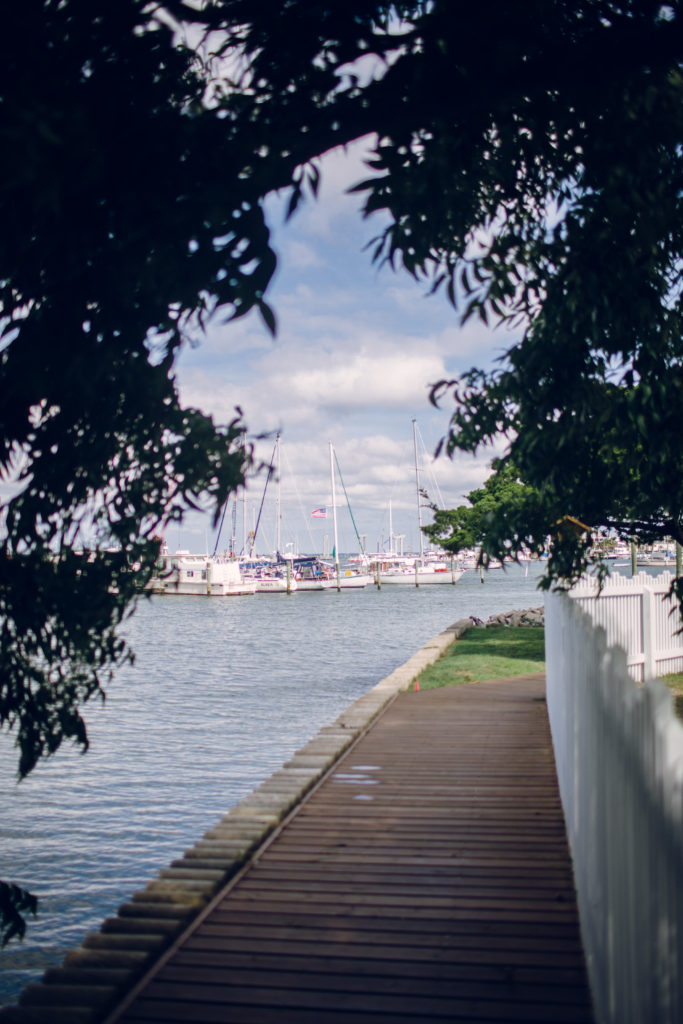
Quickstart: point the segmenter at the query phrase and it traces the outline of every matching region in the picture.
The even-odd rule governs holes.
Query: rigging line
[[[334,457],[341,484],[343,489],[347,504],[347,506],[355,532],[359,547],[360,553],[363,554],[363,548],[360,536],[353,514],[345,485],[343,479],[337,456],[336,450],[334,450]]]
[[[266,495],[267,488],[274,471],[274,463],[277,446],[277,440],[276,440],[269,466],[258,514],[253,536],[252,545],[255,546],[255,545]]]
[[[305,507],[299,491],[296,476],[293,471],[286,447],[284,449],[284,457],[288,472],[288,480],[293,488],[307,533],[311,551],[315,551],[316,543],[308,517],[307,518]]]
[[[431,468],[436,460],[433,457],[429,458],[429,454],[426,448],[419,426],[416,421],[416,431],[421,447],[421,453],[423,456],[423,470],[429,474],[430,483],[436,490],[438,498],[438,503],[442,509],[445,509],[445,503],[438,484],[436,477]]]
[[[231,535],[230,554],[234,556],[236,547],[236,534],[237,512],[237,496],[236,491],[233,500],[232,517],[231,528],[232,526]]]
[[[230,498],[230,495],[228,495],[224,504],[222,514],[213,552],[211,557],[215,559],[221,535],[225,519],[226,513]],[[234,541],[235,533],[235,528],[234,519],[236,512],[236,489],[235,491],[234,497],[235,505],[235,509],[233,512],[233,536],[231,540],[231,546],[234,550],[235,545]],[[242,436],[242,445],[244,449],[246,446],[246,431]],[[235,551],[230,551],[232,555]]]
[[[224,503],[223,510],[213,552],[211,557],[215,558],[217,552],[221,534],[229,501],[229,496]]]

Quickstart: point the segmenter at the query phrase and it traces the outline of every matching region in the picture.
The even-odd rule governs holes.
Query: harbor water
[[[15,782],[16,756],[11,736],[0,734],[0,877],[29,889],[39,897],[39,918],[30,920],[26,937],[0,951],[0,1006],[13,1005],[24,985],[39,979],[46,967],[59,965],[66,953],[194,842],[225,813],[351,703],[406,660],[428,640],[459,619],[539,606],[543,599],[537,588],[539,568],[514,567],[489,572],[483,585],[477,571],[468,571],[455,586],[405,586],[228,598],[158,597],[142,601],[126,627],[137,661],[121,670],[107,689],[107,703],[90,705],[86,714],[91,746],[86,756],[66,747],[20,784]]]

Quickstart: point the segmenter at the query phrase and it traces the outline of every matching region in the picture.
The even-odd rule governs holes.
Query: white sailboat
[[[331,440],[329,444],[332,506],[333,510],[334,576],[335,585],[337,590],[355,588],[353,589],[364,588],[373,582],[373,576],[364,571],[347,568],[342,572],[339,561],[337,515],[335,476],[334,467],[336,456]]]
[[[243,576],[255,583],[256,593],[293,593],[299,588],[292,569],[291,562],[283,562],[279,555],[281,545],[280,528],[281,521],[280,506],[280,434],[277,433],[271,463],[266,480],[257,523],[249,535],[249,547],[247,552],[246,536],[246,502],[245,506],[245,521],[244,525],[245,551],[241,565]],[[275,475],[277,487],[276,494],[276,552],[274,557],[260,557],[256,555],[254,549],[264,501],[270,480]]]

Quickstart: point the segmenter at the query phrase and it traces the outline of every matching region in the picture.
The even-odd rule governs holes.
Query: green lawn
[[[674,705],[674,709],[678,718],[683,722],[683,673],[672,673],[662,677],[665,684],[670,688],[672,695]]]
[[[420,689],[427,689],[545,671],[544,629],[540,627],[516,627],[496,626],[484,628],[471,628],[445,652],[437,662],[423,670],[419,677]],[[677,715],[683,721],[683,673],[664,675],[663,680],[671,689]]]
[[[544,629],[540,627],[518,627],[494,626],[470,629],[448,649],[440,659],[421,673],[419,679],[420,689],[427,689],[545,671]]]

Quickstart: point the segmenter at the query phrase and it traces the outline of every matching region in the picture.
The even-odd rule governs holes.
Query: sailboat
[[[420,546],[419,556],[414,557],[393,555],[381,556],[376,560],[375,569],[378,585],[414,585],[412,586],[455,584],[463,575],[465,571],[457,566],[453,557],[448,559],[433,555],[425,555],[424,546],[424,535],[422,531],[422,497],[417,442],[417,421],[413,419],[413,439],[416,483],[418,530]]]
[[[333,549],[334,567],[334,579],[337,590],[353,588],[363,588],[373,582],[373,576],[366,571],[347,568],[341,573],[338,549],[337,507],[336,500],[335,475],[334,469],[336,460],[336,455],[331,440],[329,444],[331,487],[331,493],[333,513],[333,535],[334,545]],[[361,556],[363,555],[362,546],[356,529],[357,535],[361,549]],[[339,471],[340,479],[344,488],[343,480]]]
[[[280,492],[281,472],[280,446],[281,440],[278,432],[269,471],[265,485],[258,518],[252,539],[252,548],[258,530],[269,481],[274,475],[276,483],[276,526],[275,549],[273,559],[262,559],[255,569],[258,592],[282,592],[334,590],[335,584],[331,567],[325,566],[316,555],[299,556],[282,553],[281,532],[281,496]]]
[[[244,578],[253,581],[257,593],[292,593],[299,588],[290,563],[280,560],[280,492],[279,488],[280,472],[280,435],[278,431],[269,469],[267,475],[257,521],[253,530],[249,535],[249,551],[246,545],[246,520],[244,525],[245,549],[241,563],[241,568]],[[268,485],[274,474],[277,482],[277,507],[276,522],[277,526],[276,549],[277,553],[276,558],[258,557],[255,553],[255,544]]]

